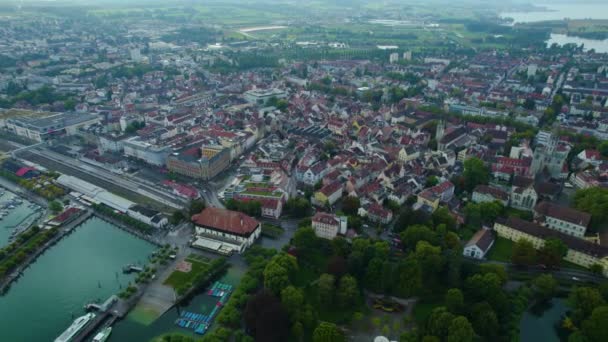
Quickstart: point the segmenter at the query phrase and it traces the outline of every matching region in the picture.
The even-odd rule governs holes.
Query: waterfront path
[[[48,201],[41,197],[6,179],[0,176],[0,186],[5,188],[14,193],[20,196],[25,198],[31,202],[35,203],[44,208],[48,208]]]
[[[59,229],[58,233],[32,254],[30,255],[6,277],[0,281],[0,293],[5,293],[9,288],[13,281],[17,280],[22,275],[24,270],[42,254],[49,248],[58,242],[66,235],[72,232],[73,229],[86,221],[93,215],[93,211],[87,211],[74,220]]]

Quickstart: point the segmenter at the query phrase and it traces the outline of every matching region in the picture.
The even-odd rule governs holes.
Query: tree
[[[303,307],[304,301],[304,295],[302,290],[297,288],[293,286],[288,286],[281,291],[281,301],[283,305],[289,314],[292,319],[296,316],[297,312]]]
[[[536,106],[536,104],[534,100],[530,98],[527,98],[524,103],[523,106],[523,108],[530,110],[534,110]]]
[[[490,304],[484,301],[476,304],[472,306],[471,312],[471,316],[473,327],[476,332],[487,340],[491,340],[496,337],[499,332],[500,327],[497,316],[495,312]]]
[[[448,331],[447,342],[468,342],[472,341],[475,334],[471,324],[466,317],[462,316],[458,316],[452,320],[449,326]]]
[[[439,181],[437,177],[435,176],[428,176],[426,179],[425,183],[425,187],[432,187],[438,184]]]
[[[49,209],[54,213],[58,213],[62,211],[63,210],[63,206],[61,202],[54,200],[56,201],[51,201],[49,204]]]
[[[598,149],[602,156],[608,158],[608,141],[604,141],[599,145]]]
[[[511,262],[518,266],[529,266],[535,264],[536,260],[536,251],[532,243],[527,240],[523,238],[513,244]]]
[[[436,227],[441,225],[445,225],[446,230],[454,230],[457,228],[457,224],[456,220],[448,208],[444,206],[440,206],[438,209],[433,212],[432,217],[432,225]]]
[[[502,288],[502,284],[498,275],[492,273],[480,274],[478,273],[466,279],[464,286],[465,297],[468,301],[475,302],[481,302],[485,301],[489,303],[500,318],[506,309],[508,311],[509,303],[508,299]]]
[[[591,272],[598,275],[602,275],[604,270],[603,265],[599,264],[596,263],[596,264],[591,265],[590,268],[589,268]]]
[[[463,310],[464,306],[464,297],[461,290],[456,288],[448,290],[445,297],[445,303],[447,308],[451,313],[458,314]]]
[[[328,274],[322,274],[318,280],[317,284],[318,288],[319,298],[321,304],[328,307],[332,306],[335,290],[335,276]]]
[[[450,327],[451,323],[455,316],[451,313],[444,307],[440,307],[433,309],[427,321],[427,328],[426,330],[427,334],[443,339],[448,336],[448,331]]]
[[[172,215],[170,220],[173,225],[179,224],[181,222],[185,219],[185,217],[182,211],[176,210]]]
[[[375,257],[368,263],[365,277],[365,281],[366,287],[375,292],[384,292],[384,286],[383,281],[384,279],[382,275],[383,267],[383,259]]]
[[[549,267],[554,267],[559,266],[562,260],[566,255],[568,251],[567,245],[558,238],[547,238],[543,246],[538,253],[539,255],[540,262]]]
[[[287,214],[295,218],[301,218],[309,216],[312,208],[310,202],[306,198],[300,197],[290,198],[285,205],[284,209]]]
[[[274,295],[266,291],[262,291],[250,299],[247,303],[244,313],[245,324],[256,340],[261,341],[278,342],[287,341],[289,333],[289,324],[288,315],[281,303]]]
[[[395,289],[398,295],[402,297],[410,297],[419,294],[422,288],[422,271],[418,262],[411,256],[400,261],[397,266],[397,276],[396,287]]]
[[[426,288],[430,289],[435,286],[444,263],[444,261],[441,255],[441,248],[432,245],[425,241],[421,241],[416,244],[416,249],[414,253],[415,258],[420,265],[423,273],[423,282]]]
[[[342,333],[334,323],[321,322],[313,332],[312,338],[313,342],[344,342],[345,340],[344,334]]]
[[[532,282],[535,295],[538,301],[542,302],[546,302],[550,300],[555,296],[557,289],[558,284],[551,274],[542,274],[534,279]]]
[[[337,292],[337,296],[338,304],[343,308],[348,308],[353,306],[357,302],[359,295],[359,290],[357,282],[355,278],[349,275],[345,275],[340,279]]]
[[[589,341],[608,341],[608,306],[602,306],[594,309],[590,317],[583,322],[583,330],[584,335],[588,337]]]
[[[263,272],[264,280],[264,284],[265,288],[269,290],[273,293],[278,294],[284,288],[290,285],[289,273],[287,269],[276,262],[271,261],[267,265]]]
[[[592,188],[578,190],[575,194],[573,202],[576,209],[586,212],[592,215],[590,225],[591,231],[597,231],[608,223],[608,189],[599,187],[590,187]]]
[[[347,196],[343,201],[342,206],[342,211],[346,214],[350,216],[358,215],[357,214],[360,207],[360,201],[358,197],[351,196]]]
[[[204,200],[200,199],[196,200],[194,200],[190,203],[189,214],[191,216],[201,213],[206,206]]]
[[[483,274],[492,273],[498,276],[499,279],[502,285],[503,285],[507,282],[508,278],[508,276],[504,265],[498,264],[483,264],[479,266],[479,273]]]
[[[338,279],[342,277],[343,275],[347,273],[347,263],[345,259],[345,258],[340,255],[337,255],[330,258],[327,265],[327,273],[328,273],[334,276]]]
[[[490,176],[490,171],[485,165],[483,161],[475,157],[467,159],[464,163],[464,170],[463,174],[465,191],[472,192],[477,185],[482,184],[488,184]]]
[[[293,240],[293,245],[297,248],[299,255],[306,256],[310,255],[314,251],[315,251],[319,244],[318,243],[319,239],[316,235],[314,231],[311,227],[305,227],[297,230],[294,235]]]
[[[401,240],[405,248],[410,249],[414,249],[419,241],[426,241],[432,244],[437,243],[438,238],[437,234],[428,227],[423,225],[414,225],[409,227],[404,231],[400,234]]]
[[[605,301],[598,289],[587,287],[576,287],[571,292],[568,298],[568,302],[573,309],[573,320],[577,323],[581,322],[592,313],[595,308],[605,305]]]

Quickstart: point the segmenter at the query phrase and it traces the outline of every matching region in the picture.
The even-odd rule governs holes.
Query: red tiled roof
[[[339,221],[335,215],[330,214],[322,212],[317,212],[312,219],[312,222],[317,222],[325,224],[338,225]]]
[[[14,174],[19,177],[23,177],[27,172],[31,171],[35,171],[37,169],[30,167],[22,167]]]
[[[245,214],[239,212],[222,209],[209,207],[211,208],[206,208],[199,214],[193,216],[192,221],[196,225],[233,234],[248,236],[255,231],[259,224],[259,222],[253,218]]]
[[[339,181],[332,183],[325,186],[319,190],[322,193],[327,196],[329,196],[333,194],[342,189],[342,185]]]
[[[60,222],[60,223],[64,222],[77,213],[81,211],[80,209],[73,207],[71,207],[64,211],[60,214],[56,216],[53,220],[53,221]]]

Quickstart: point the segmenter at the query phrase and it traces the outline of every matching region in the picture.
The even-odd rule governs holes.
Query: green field
[[[208,272],[210,267],[210,261],[203,257],[192,254],[184,260],[192,264],[192,268],[190,272],[184,272],[177,270],[171,273],[169,277],[163,283],[172,287],[177,290],[182,287],[186,284],[192,284],[197,277],[201,274]]]
[[[489,253],[487,255],[487,259],[497,261],[506,262],[510,262],[511,258],[513,243],[512,241],[501,237],[497,237],[493,246]]]

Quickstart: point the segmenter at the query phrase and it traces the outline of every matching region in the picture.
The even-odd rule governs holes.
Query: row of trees
[[[34,253],[39,249],[53,237],[57,234],[58,230],[56,227],[42,232],[36,225],[27,231],[21,234],[19,238],[14,242],[0,251],[0,279],[8,274],[17,267],[30,255]]]
[[[134,218],[125,214],[117,213],[111,208],[103,204],[92,204],[92,208],[96,211],[100,213],[108,216],[118,220],[126,224],[131,227],[136,229],[145,234],[149,234],[153,229],[153,227]]]
[[[262,213],[262,206],[260,202],[255,200],[249,201],[241,201],[233,199],[229,199],[225,204],[226,208],[230,210],[239,211],[244,213],[250,216],[256,217],[260,217]]]

